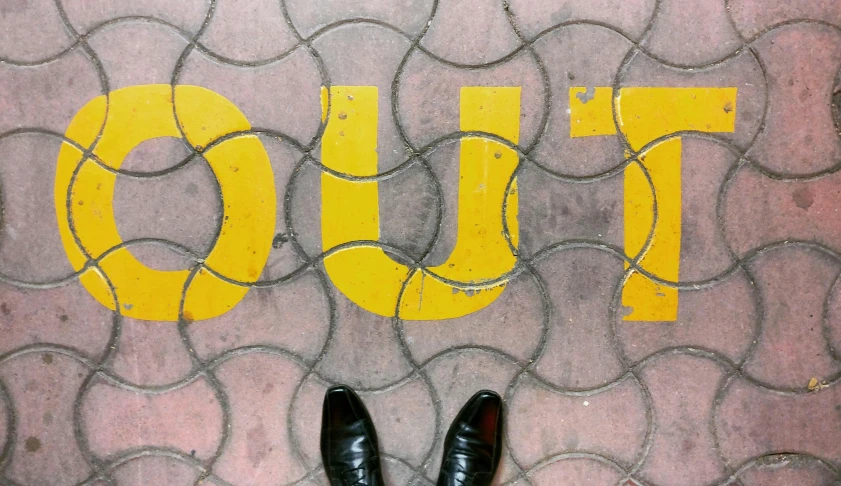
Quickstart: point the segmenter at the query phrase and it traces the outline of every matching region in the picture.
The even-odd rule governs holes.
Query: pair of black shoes
[[[326,473],[332,486],[383,486],[376,433],[373,423],[361,400],[348,386],[337,386],[329,389],[324,399],[321,435],[321,452]],[[453,422],[445,438],[443,459],[437,486],[489,486],[500,461],[502,426],[502,401],[497,393],[485,390],[477,393],[463,407]]]

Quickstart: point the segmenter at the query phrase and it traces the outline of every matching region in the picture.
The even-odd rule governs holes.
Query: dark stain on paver
[[[26,439],[25,444],[25,448],[27,452],[33,453],[38,451],[41,447],[41,441],[35,437],[31,436]]]
[[[805,89],[802,89],[798,97],[801,102],[805,102],[811,95],[808,88],[803,88]]]
[[[48,364],[49,365],[53,363],[53,358],[52,354],[48,353],[44,353],[42,357],[42,360],[44,364]]]
[[[66,322],[68,320],[68,316],[65,314],[63,314],[59,316],[59,320],[62,322]]]
[[[251,463],[255,466],[259,465],[268,455],[269,449],[266,431],[262,425],[249,429],[246,434],[247,440],[247,456]]]
[[[814,201],[814,197],[810,189],[806,187],[802,187],[794,191],[792,195],[792,198],[796,205],[798,207],[805,210],[812,206]]]
[[[573,450],[577,449],[580,442],[578,435],[572,430],[564,439],[564,446],[566,449]]]
[[[0,313],[1,311],[3,315],[7,315],[7,316],[11,314],[11,311],[6,303],[4,302],[5,303],[0,303]]]
[[[194,196],[198,193],[198,186],[194,183],[191,182],[185,187],[184,192],[189,195]]]
[[[272,242],[272,247],[276,249],[280,249],[287,241],[288,243],[288,237],[284,234],[280,233],[275,236]]]

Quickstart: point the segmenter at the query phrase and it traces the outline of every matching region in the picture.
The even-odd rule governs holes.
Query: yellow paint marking
[[[737,88],[672,88],[650,87],[630,87],[621,89],[617,102],[617,112],[620,128],[627,138],[632,150],[640,150],[646,144],[660,137],[682,131],[717,132],[734,132],[735,125]]]
[[[484,282],[496,279],[513,269],[516,259],[503,235],[502,214],[503,201],[507,201],[506,221],[514,246],[518,240],[516,183],[505,193],[518,160],[516,152],[504,144],[479,137],[466,137],[461,142],[457,243],[445,263],[429,269],[412,269],[396,262],[378,247],[356,246],[339,250],[325,258],[324,265],[333,282],[341,292],[362,308],[379,315],[395,316],[401,289],[407,284],[398,308],[400,317],[409,320],[447,319],[467,315],[492,303],[504,291],[505,281],[490,285]],[[377,174],[377,87],[330,87],[332,106],[322,145],[322,162],[326,167],[349,176],[369,176]],[[346,243],[358,241],[376,241],[380,239],[378,185],[376,181],[356,181],[338,177],[325,172],[322,176],[322,244],[325,251]],[[461,130],[466,131],[484,131],[517,143],[519,134],[520,88],[464,87],[461,91]],[[457,286],[449,284],[446,279],[465,283]]]
[[[649,173],[656,195],[658,217],[649,249],[644,248],[653,219],[654,201],[645,175],[639,165],[629,165],[625,172],[624,199],[625,251],[632,259],[645,250],[638,264],[649,273],[667,281],[678,281],[679,275],[681,228],[681,139],[676,137],[655,144],[639,155],[639,161]],[[734,132],[735,124],[737,88],[686,88],[630,87],[621,89],[616,100],[616,115],[620,129],[634,151],[638,151],[658,138],[683,131],[718,132]],[[632,310],[624,319],[634,321],[673,321],[677,319],[678,303],[678,289],[661,285],[634,271],[623,287],[622,304]],[[585,104],[577,95],[586,92],[585,88],[570,88],[571,137],[614,134],[613,113],[610,106],[612,88],[595,88],[595,97]],[[598,100],[603,104],[587,106]],[[608,100],[606,109],[603,100]]]
[[[597,87],[588,89],[583,87],[571,87],[569,91],[570,109],[570,138],[604,135],[612,135],[616,133],[616,125],[612,116],[612,95],[613,91],[611,87]]]
[[[71,264],[79,271],[92,259],[102,259],[81,275],[82,284],[104,306],[115,309],[115,299],[100,272],[105,273],[113,286],[123,315],[144,320],[176,321],[190,271],[162,271],[149,268],[135,258],[127,247],[113,249],[124,243],[117,230],[112,203],[117,175],[89,159],[82,160],[82,152],[65,143],[59,153],[55,189],[55,205],[63,244]],[[266,262],[274,233],[276,198],[272,171],[268,156],[256,136],[244,135],[225,140],[203,153],[220,184],[224,207],[221,234],[204,262],[208,267],[229,279],[244,282],[256,282]],[[224,135],[250,129],[247,119],[231,102],[210,90],[194,86],[175,87],[175,103],[170,85],[145,85],[120,89],[109,94],[107,122],[93,152],[108,168],[118,169],[129,152],[145,140],[163,137],[181,137],[172,110],[177,113],[188,142],[199,150]],[[184,316],[191,320],[209,319],[226,312],[243,298],[249,288],[225,281],[202,269],[196,273],[186,290]],[[84,146],[90,146],[105,118],[105,97],[98,97],[83,107],[70,123],[65,136]],[[68,202],[76,234],[82,246],[78,245],[71,232],[67,214]],[[75,181],[71,178],[78,167]]]
[[[638,264],[648,272],[668,281],[677,281],[679,276],[681,233],[681,138],[674,138],[658,144],[640,156],[641,162],[647,170],[652,181],[657,202],[658,217],[654,231],[654,240]],[[624,175],[625,252],[630,256],[636,255],[643,250],[653,219],[653,200],[650,186],[641,168],[634,164],[628,167]],[[630,276],[623,289],[622,301],[624,306],[634,309],[624,319],[635,321],[673,321],[677,319],[678,293],[676,288],[661,285],[634,271]]]

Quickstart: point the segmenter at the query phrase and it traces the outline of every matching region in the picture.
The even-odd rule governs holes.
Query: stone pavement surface
[[[841,2],[834,0],[134,0],[1,0],[0,10],[0,485],[326,485],[317,449],[321,398],[330,384],[347,383],[359,389],[377,425],[389,485],[433,485],[446,428],[462,403],[479,388],[497,389],[506,400],[506,447],[496,485],[841,485]],[[511,167],[490,217],[510,264],[492,279],[444,278],[467,204],[458,167],[470,137]],[[363,258],[356,267],[335,259],[361,249],[419,277],[421,285],[441,285],[453,303],[487,301],[459,315],[411,313],[409,276],[397,281],[398,294],[375,294],[382,283]],[[655,104],[646,128],[670,110],[690,120],[697,96],[738,94],[713,110],[723,129],[692,121],[634,142],[635,113],[622,111],[636,93],[685,99],[691,111]],[[474,91],[488,103],[503,92],[519,94],[519,110],[504,123],[487,117],[470,126],[466,87],[515,87],[520,91]],[[321,226],[332,200],[340,221],[370,212],[353,198],[373,194],[373,238],[345,238],[346,253],[325,243],[342,224]],[[658,316],[634,320],[629,289],[635,278]],[[343,111],[358,91],[341,87],[376,87],[367,110]],[[577,123],[596,123],[602,101],[608,117],[600,136],[575,136]],[[394,312],[375,312],[353,291],[369,289]],[[155,101],[175,123],[137,122]],[[166,85],[162,96],[124,101],[147,85]],[[336,162],[376,162],[363,173],[336,169]],[[181,85],[206,87],[207,98],[179,96]],[[677,148],[677,155],[658,167],[655,149]],[[238,145],[257,154],[234,167]],[[255,263],[241,279],[233,273],[244,260]]]

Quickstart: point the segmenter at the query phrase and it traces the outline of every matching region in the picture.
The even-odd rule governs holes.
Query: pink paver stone
[[[770,453],[793,453],[809,454],[825,461],[836,461],[841,453],[841,443],[837,439],[837,435],[823,433],[824,430],[837,430],[841,425],[841,420],[837,408],[841,394],[837,385],[805,394],[780,394],[753,384],[743,379],[738,378],[731,381],[723,391],[723,397],[717,406],[715,429],[723,455],[732,466],[737,467],[754,457]]]
[[[93,453],[99,456],[113,455],[147,445],[179,450],[205,460],[213,456],[219,445],[223,421],[223,412],[217,396],[207,380],[199,378],[186,386],[164,393],[141,393],[119,388],[104,381],[94,381],[86,391],[82,398],[81,410],[82,430]]]
[[[36,62],[48,59],[58,55],[74,43],[73,37],[67,33],[61,20],[56,4],[48,0],[38,0],[26,2],[13,1],[5,3],[0,12],[0,58],[22,63]],[[33,39],[32,35],[37,35],[37,39]]]
[[[828,26],[816,24],[795,24],[775,30],[758,40],[754,47],[764,64],[769,82],[769,102],[766,126],[747,155],[760,166],[775,173],[791,176],[817,174],[836,166],[841,155],[841,139],[831,116],[830,100],[841,64],[841,32]]]
[[[249,478],[248,483],[254,485],[289,483],[302,478],[306,473],[305,468],[296,459],[290,437],[286,432],[288,404],[305,371],[301,366],[283,355],[263,353],[251,353],[234,357],[218,366],[214,372],[225,389],[231,409],[230,421],[231,427],[228,446],[216,465],[215,471],[221,478],[236,482],[241,478]]]
[[[141,0],[128,3],[118,2],[111,2],[107,0],[63,0],[62,4],[73,27],[81,33],[86,32],[95,26],[113,19],[132,16],[141,16],[166,22],[191,32],[197,31],[206,19],[211,4],[210,0],[187,0],[174,4],[166,0]]]
[[[824,301],[841,268],[838,261],[814,249],[795,247],[774,248],[758,255],[751,265],[765,309],[761,333],[755,350],[744,369],[747,374],[772,387],[787,389],[805,389],[813,377],[820,382],[832,379],[841,372],[841,364],[830,354],[822,327]]]
[[[743,42],[728,19],[726,0],[710,0],[699,2],[688,0],[665,0],[660,3],[649,32],[641,44],[648,52],[669,63],[687,66],[701,66],[719,61],[742,47]],[[705,19],[701,23],[695,19]]]
[[[228,59],[244,62],[258,62],[280,57],[297,44],[297,40],[292,30],[287,24],[282,12],[282,3],[269,0],[261,0],[257,2],[239,2],[235,0],[216,1],[214,14],[207,29],[200,38],[201,45],[213,53]]]
[[[54,478],[61,478],[68,483],[76,483],[88,477],[92,470],[76,439],[74,432],[74,401],[78,390],[90,371],[86,366],[68,356],[49,352],[34,352],[21,355],[3,363],[0,367],[0,377],[6,385],[10,402],[15,404],[16,423],[14,436],[9,438],[15,441],[5,474],[15,482],[27,484],[47,484]]]
[[[645,363],[641,371],[641,379],[646,385],[652,401],[653,411],[658,420],[658,427],[655,431],[651,447],[639,474],[654,484],[702,485],[719,481],[727,477],[723,462],[715,450],[715,439],[708,425],[708,417],[713,409],[717,387],[727,372],[727,368],[711,360],[695,356],[667,353]],[[685,461],[681,459],[691,455],[693,461]],[[694,378],[690,381],[685,378],[690,375]]]
[[[158,456],[144,456],[127,462],[118,467],[111,475],[120,485],[133,486],[142,486],[150,484],[165,484],[173,486],[184,486],[193,485],[200,475],[200,471],[195,467],[170,457]]]
[[[420,44],[435,55],[447,61],[462,64],[483,64],[499,60],[520,47],[520,42],[504,12],[494,0],[474,0],[467,2],[456,0],[440,0],[427,32]]]
[[[628,464],[637,460],[640,448],[647,433],[646,405],[642,389],[633,378],[628,378],[613,387],[584,394],[571,394],[559,393],[544,386],[532,378],[524,378],[520,383],[509,405],[509,432],[508,439],[518,463],[531,466],[561,453],[587,451],[607,458],[620,464]]]
[[[560,481],[564,484],[617,484],[624,475],[622,470],[615,465],[604,459],[595,457],[591,458],[585,458],[572,456],[566,457],[562,456],[536,468],[529,478],[530,482],[537,486],[551,486],[556,484]]]
[[[183,38],[177,30],[161,24],[133,20],[119,22],[102,27],[90,34],[90,46],[98,56],[109,79],[109,88],[113,90],[130,86],[146,84],[170,84],[172,73],[180,56],[188,44],[188,40]],[[155,58],[143,54],[149,52],[156,52]]]

